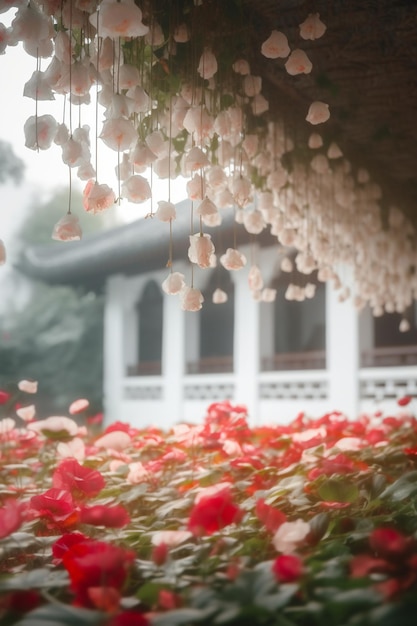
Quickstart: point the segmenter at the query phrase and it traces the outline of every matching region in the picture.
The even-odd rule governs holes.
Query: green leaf
[[[95,611],[73,607],[59,603],[55,604],[49,604],[38,608],[26,614],[23,619],[17,622],[15,626],[93,626],[103,623],[104,617],[102,613]]]
[[[46,568],[41,568],[29,571],[0,580],[0,590],[21,590],[44,589],[50,589],[65,586],[69,584],[69,578],[67,572],[61,571],[52,571]]]
[[[335,479],[330,479],[325,482],[319,487],[318,492],[321,498],[325,501],[329,502],[352,503],[359,497],[359,491],[356,485],[348,482]]]
[[[209,607],[206,609],[184,608],[166,612],[165,614],[155,615],[152,619],[152,626],[174,626],[189,625],[195,622],[200,622],[212,615],[213,609]]]

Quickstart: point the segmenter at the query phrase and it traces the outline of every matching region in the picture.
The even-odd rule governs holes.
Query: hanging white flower
[[[30,116],[25,123],[24,127],[25,141],[25,146],[30,149],[35,150],[39,149],[44,150],[48,149],[51,145],[54,139],[57,129],[57,121],[50,115],[46,114],[41,116]]]
[[[252,211],[245,211],[243,219],[243,224],[245,228],[248,233],[257,235],[263,231],[266,226],[262,213],[258,210],[254,210]]]
[[[261,300],[266,303],[270,303],[275,301],[276,297],[277,291],[276,289],[268,288],[264,288],[261,293]]]
[[[203,200],[205,193],[205,182],[203,178],[198,174],[194,174],[193,178],[187,182],[186,186],[187,194],[188,198],[192,200]]]
[[[310,299],[314,298],[316,291],[316,284],[311,283],[307,283],[305,286],[304,290],[306,298],[309,299]]]
[[[24,84],[23,96],[42,101],[55,100],[55,97],[51,88],[45,76],[44,72],[38,71],[34,71],[30,79]],[[1,41],[1,35],[0,37],[0,43]]]
[[[322,147],[323,145],[323,141],[321,136],[317,133],[312,133],[309,138],[308,143],[308,147],[311,149],[318,149]]]
[[[182,24],[177,25],[174,31],[174,33],[173,37],[175,42],[178,43],[186,43],[190,38],[190,34],[189,34],[187,25],[184,23],[180,23]]]
[[[126,92],[126,96],[129,100],[130,109],[134,113],[144,113],[148,112],[151,107],[151,101],[149,96],[143,88],[139,85],[131,88]]]
[[[408,332],[410,329],[410,325],[409,321],[405,318],[402,318],[399,325],[399,330],[401,333]]]
[[[299,25],[300,31],[300,36],[305,40],[315,40],[323,36],[327,28],[326,26],[320,19],[319,13],[315,13],[313,14],[309,14],[305,21]]]
[[[228,248],[225,253],[220,258],[220,263],[228,270],[233,270],[233,271],[242,269],[246,264],[246,258],[242,253],[237,250],[232,248]]]
[[[137,140],[137,132],[132,122],[124,118],[119,118],[117,119],[110,119],[105,121],[103,125],[100,137],[107,146],[113,150],[122,152],[131,148]]]
[[[284,33],[276,30],[272,30],[271,34],[267,40],[263,42],[261,49],[262,55],[266,57],[271,59],[282,58],[286,58],[290,53],[290,49],[288,44],[288,40]]]
[[[262,86],[262,79],[260,76],[246,75],[243,81],[243,85],[244,93],[249,97],[253,97],[261,92]]]
[[[180,296],[181,308],[186,311],[195,312],[201,309],[204,298],[200,290],[191,287],[185,286],[181,291],[179,295]]]
[[[174,204],[170,202],[166,201],[158,201],[158,208],[155,215],[159,220],[164,222],[168,222],[173,219],[176,219],[176,209]]]
[[[239,176],[232,181],[231,187],[231,191],[233,195],[235,201],[238,206],[241,207],[245,206],[251,199],[252,190],[252,186],[250,180],[243,176]]]
[[[261,272],[257,265],[252,265],[249,271],[248,277],[248,281],[249,287],[251,291],[259,291],[263,288],[264,284]]]
[[[216,58],[211,49],[206,47],[203,52],[200,58],[199,63],[197,70],[199,75],[204,79],[209,79],[213,77],[217,72],[218,66]]]
[[[136,203],[140,203],[144,202],[150,198],[152,194],[150,186],[147,180],[143,176],[136,174],[138,175],[133,175],[128,178],[123,182],[121,190],[122,196],[131,202]]]
[[[151,27],[148,32],[145,36],[145,40],[147,44],[153,47],[159,47],[163,45],[165,39],[164,34],[161,27],[159,23],[153,20]]]
[[[62,217],[54,226],[52,234],[52,239],[59,241],[73,241],[80,240],[82,236],[82,231],[80,226],[78,217],[75,214],[68,213]]]
[[[185,161],[186,171],[191,172],[203,168],[209,164],[209,160],[206,154],[198,146],[193,146],[186,156]]]
[[[250,66],[247,60],[243,59],[238,59],[233,63],[232,68],[234,72],[243,76],[250,74]]]
[[[104,211],[114,204],[116,200],[115,195],[111,188],[106,184],[99,184],[97,181],[89,180],[85,188],[83,194],[83,205],[86,211],[95,214]]]
[[[301,49],[294,49],[291,53],[288,59],[285,64],[285,67],[288,74],[293,75],[303,74],[307,74],[311,73],[312,68],[312,64],[306,53]]]
[[[315,101],[310,105],[306,120],[313,125],[315,125],[326,122],[330,117],[329,105],[323,102],[319,101]]]
[[[92,14],[89,19],[91,24],[96,28],[98,19],[98,31],[101,37],[119,38],[120,37],[136,37],[145,35],[149,29],[142,22],[142,12],[133,0],[122,0],[118,2],[114,0],[102,0],[99,11]]]
[[[206,196],[198,206],[195,210],[195,214],[198,216],[205,217],[219,214],[218,213],[218,210],[215,204]]]
[[[261,115],[267,111],[269,110],[269,103],[267,99],[261,94],[256,94],[251,103],[251,107],[252,111],[255,116]]]
[[[343,154],[339,146],[334,142],[332,142],[329,147],[327,153],[328,158],[331,159],[337,159],[342,158]]]
[[[166,294],[170,295],[174,295],[178,294],[182,290],[185,285],[184,276],[181,272],[170,272],[167,277],[162,283],[162,289]]]
[[[211,240],[211,236],[208,234],[202,234],[198,233],[189,237],[190,245],[188,252],[188,256],[191,262],[196,264],[201,268],[206,269],[212,267],[212,257],[215,252],[215,247]]]
[[[227,302],[228,298],[228,297],[227,293],[223,290],[219,288],[216,288],[212,296],[212,300],[214,304],[221,304]]]

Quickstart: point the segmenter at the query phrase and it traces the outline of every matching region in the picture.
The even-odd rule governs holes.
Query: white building
[[[315,298],[301,302],[286,301],[284,295],[288,282],[313,281],[311,276],[285,274],[279,270],[279,253],[276,240],[268,235],[260,243],[250,243],[248,234],[239,230],[238,248],[260,266],[266,285],[277,287],[277,299],[272,304],[254,301],[248,287],[248,267],[236,272],[226,272],[222,267],[194,272],[194,280],[205,296],[204,308],[196,314],[182,311],[177,297],[164,294],[160,285],[167,275],[168,241],[167,225],[151,220],[142,221],[85,240],[27,253],[28,272],[52,282],[66,282],[96,285],[105,280],[104,392],[106,420],[121,419],[137,426],[151,425],[167,427],[178,421],[199,422],[209,402],[227,400],[248,406],[252,424],[289,421],[302,411],[314,416],[339,409],[352,418],[362,411],[397,410],[396,400],[406,394],[417,395],[417,324],[415,309],[408,312],[411,329],[408,333],[399,333],[399,315],[393,314],[373,319],[368,308],[358,314],[350,300],[341,303],[331,284],[318,283]],[[189,227],[185,203],[179,209],[180,218],[174,223],[174,269],[188,275],[191,267],[186,260]],[[216,305],[211,302],[212,291],[219,286],[229,294],[228,303]],[[222,230],[223,245],[227,243],[234,224],[229,219]],[[218,252],[221,247],[218,234],[213,236]]]

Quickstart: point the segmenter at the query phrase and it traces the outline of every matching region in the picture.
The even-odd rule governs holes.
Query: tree
[[[22,310],[15,311],[12,316],[5,315],[0,322],[3,330],[0,336],[0,386],[13,386],[19,379],[35,379],[40,383],[36,401],[38,416],[56,413],[67,414],[69,404],[78,397],[88,397],[92,413],[102,410],[102,363],[103,341],[103,315],[104,299],[102,294],[64,286],[51,286],[43,283],[31,281],[31,295]],[[20,249],[34,244],[61,245],[51,241],[52,227],[67,211],[68,195],[67,190],[58,190],[48,202],[33,206],[17,237],[17,244]],[[110,225],[109,217],[91,216],[79,211],[83,233],[90,233],[104,228]],[[74,209],[82,205],[80,192],[73,192],[72,203]]]
[[[4,184],[8,179],[12,179],[16,184],[22,180],[24,171],[24,164],[22,160],[15,155],[13,149],[7,142],[0,140],[0,184]]]

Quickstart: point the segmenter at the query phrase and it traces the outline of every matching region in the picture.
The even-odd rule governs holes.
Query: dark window
[[[162,348],[163,330],[163,297],[159,287],[154,281],[150,281],[146,285],[139,303],[138,302],[139,343],[138,374],[151,375],[153,374],[157,375],[161,373]]]

